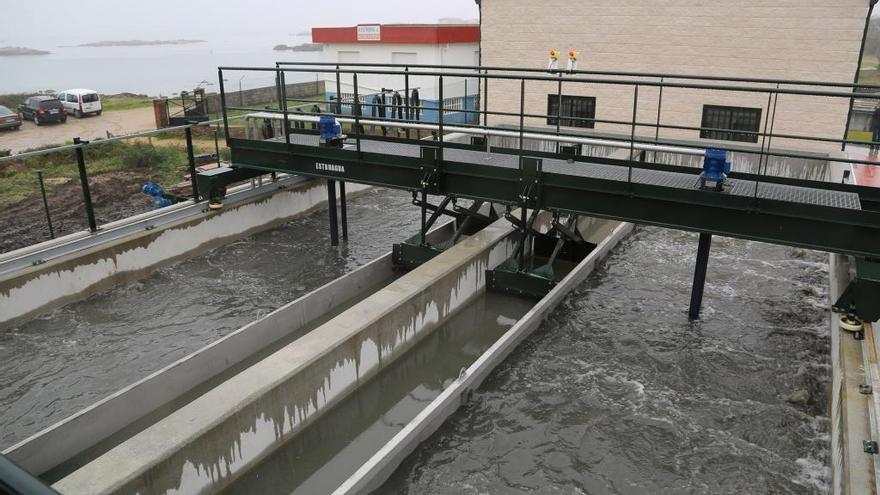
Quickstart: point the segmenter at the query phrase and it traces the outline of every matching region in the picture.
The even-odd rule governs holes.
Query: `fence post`
[[[45,213],[50,235],[50,239],[55,239],[54,231],[47,199],[47,195],[44,183],[43,175],[42,171],[37,171],[38,179],[41,191],[44,208]]]
[[[82,146],[78,146],[75,150],[79,175],[80,179],[86,211],[90,232],[94,233],[98,231],[97,227],[87,174],[85,165],[84,152]],[[88,144],[88,141],[84,141],[77,137],[72,141],[76,145],[83,145]]]
[[[188,167],[191,178],[191,183],[193,194],[193,199],[194,203],[199,202],[199,194],[197,182],[195,163],[192,139],[192,126],[185,127],[185,136],[187,152]]]

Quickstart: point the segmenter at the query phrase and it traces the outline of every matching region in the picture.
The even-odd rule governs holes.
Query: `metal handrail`
[[[460,70],[489,71],[509,71],[534,73],[573,74],[629,77],[661,78],[669,79],[719,81],[775,84],[779,83],[789,85],[876,89],[880,91],[880,84],[843,83],[830,81],[791,80],[781,80],[762,78],[732,77],[726,76],[708,76],[687,74],[665,73],[651,73],[591,70],[576,70],[572,71],[562,70],[549,71],[544,69],[534,68],[518,68],[491,66],[448,65],[426,64],[361,63],[300,62],[294,62],[276,61],[276,68],[283,65],[292,66],[321,67],[331,66],[358,67],[425,68],[446,68]],[[309,72],[327,72],[322,70]]]
[[[31,151],[15,154],[5,157],[0,157],[0,163],[19,160],[32,157],[45,155],[60,152],[86,148],[103,145],[135,138],[152,136],[165,133],[184,130],[195,127],[207,127],[214,124],[222,123],[224,120],[222,118],[212,120],[153,130],[143,131],[107,138],[98,139],[84,143],[65,145],[41,150]],[[229,120],[233,120],[245,118],[245,115],[229,117]]]

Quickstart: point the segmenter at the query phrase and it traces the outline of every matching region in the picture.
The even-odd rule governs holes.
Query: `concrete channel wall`
[[[188,493],[221,489],[355,390],[485,290],[485,271],[497,266],[509,256],[513,248],[512,227],[502,219],[441,254],[264,359],[236,375],[56,483],[55,488],[64,493],[164,493],[172,489]]]
[[[162,265],[191,256],[235,239],[278,224],[326,203],[326,188],[323,181],[291,177],[256,189],[249,188],[230,195],[223,210],[207,211],[205,203],[187,203],[107,226],[96,234],[80,233],[46,243],[42,252],[38,246],[6,254],[0,262],[0,327],[13,324],[55,307],[80,299],[120,283],[125,283],[144,277]],[[347,191],[356,192],[369,187],[352,183]]]
[[[596,248],[569,273],[548,295],[543,298],[511,328],[488,349],[433,401],[335,491],[333,495],[363,494],[375,491],[387,480],[404,459],[441,426],[443,422],[463,404],[467,402],[472,394],[497,366],[523,341],[536,330],[553,309],[561,302],[569,292],[583,282],[601,260],[623,239],[632,231],[632,224],[606,220],[591,219],[588,229],[581,234],[601,237]]]
[[[865,452],[863,441],[880,439],[880,369],[877,362],[878,342],[873,330],[878,327],[866,324],[862,340],[857,340],[852,332],[845,331],[840,326],[837,314],[831,313],[829,317],[829,331],[831,338],[832,384],[831,409],[830,460],[831,482],[830,493],[837,495],[852,495],[879,492],[880,472],[876,456]],[[838,299],[852,278],[850,263],[848,257],[831,253],[829,260],[829,299],[832,303]],[[872,393],[866,394],[859,390],[864,385],[871,387]]]

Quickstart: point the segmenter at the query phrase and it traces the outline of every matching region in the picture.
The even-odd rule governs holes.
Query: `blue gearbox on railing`
[[[341,147],[345,136],[343,135],[341,126],[335,117],[331,115],[321,115],[319,121],[320,143],[322,146]]]
[[[703,166],[703,171],[700,176],[700,189],[705,190],[722,191],[724,182],[731,169],[731,163],[727,158],[727,151],[719,149],[710,148],[705,151]]]

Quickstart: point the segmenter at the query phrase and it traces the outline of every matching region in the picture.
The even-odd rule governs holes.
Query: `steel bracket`
[[[833,305],[832,310],[839,313],[856,314],[862,321],[871,322],[880,319],[880,304],[876,303],[880,300],[880,262],[866,258],[856,257],[856,278],[849,283],[844,291]]]

